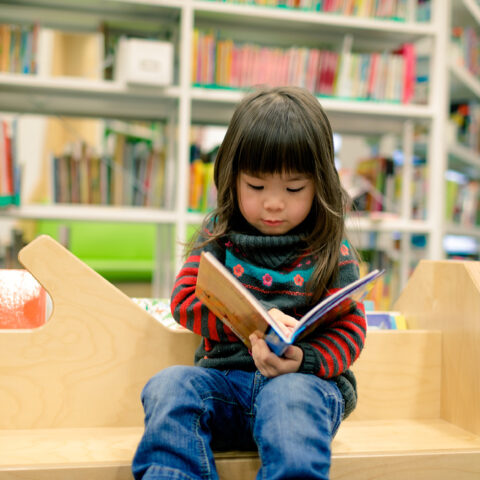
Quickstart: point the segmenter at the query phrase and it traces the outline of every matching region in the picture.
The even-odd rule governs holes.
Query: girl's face
[[[237,199],[240,211],[248,223],[265,235],[280,235],[285,234],[303,222],[311,210],[315,192],[313,179],[309,175],[299,173],[255,175],[242,172],[238,175],[237,184]]]

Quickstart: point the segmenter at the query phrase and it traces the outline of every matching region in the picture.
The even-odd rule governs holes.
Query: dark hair
[[[240,214],[237,203],[237,177],[240,171],[253,174],[289,173],[293,172],[306,173],[312,176],[316,192],[311,211],[304,223],[307,251],[319,257],[309,286],[313,291],[313,302],[321,298],[330,282],[337,274],[340,246],[345,234],[344,219],[348,196],[342,187],[334,162],[333,136],[330,123],[318,100],[306,89],[295,87],[278,87],[270,89],[261,89],[246,96],[236,108],[216,157],[214,172],[214,178],[218,193],[217,208],[205,219],[204,226],[214,217],[213,231],[207,243],[223,236],[233,229]]]

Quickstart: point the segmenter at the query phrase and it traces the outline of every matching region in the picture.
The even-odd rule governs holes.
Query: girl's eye
[[[305,188],[303,185],[302,187],[294,188],[287,188],[287,191],[291,193],[294,193],[299,192]]]
[[[261,185],[255,185],[247,183],[248,187],[252,188],[253,190],[257,190],[259,191],[263,189],[263,186]]]

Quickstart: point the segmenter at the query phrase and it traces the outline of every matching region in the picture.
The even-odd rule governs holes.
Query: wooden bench
[[[131,480],[130,462],[143,430],[143,413],[139,397],[145,382],[159,370],[173,364],[190,364],[199,338],[190,333],[169,330],[104,279],[49,237],[41,236],[25,247],[19,256],[21,262],[49,292],[53,302],[53,315],[43,327],[26,331],[0,331],[0,479],[73,480]],[[480,265],[475,262],[422,262],[413,275],[397,304],[415,330],[370,332],[365,349],[355,366],[359,387],[359,404],[353,415],[342,424],[333,444],[332,479],[379,480],[413,479],[418,480],[479,480],[480,473],[480,384],[477,366],[480,362]],[[216,455],[217,467],[222,480],[246,480],[254,478],[260,462],[255,452],[230,452]]]

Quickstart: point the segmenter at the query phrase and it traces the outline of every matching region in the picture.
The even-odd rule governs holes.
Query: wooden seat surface
[[[87,478],[91,480],[110,478],[131,480],[131,460],[142,433],[142,427],[112,427],[106,428],[43,429],[27,430],[0,430],[0,479],[31,479],[34,472],[41,472],[52,480],[68,478]],[[464,475],[450,478],[479,479],[480,437],[438,419],[427,420],[384,420],[346,421],[341,427],[333,443],[333,456],[332,479],[342,478],[355,465],[359,465],[355,478],[368,478],[368,470],[383,459],[384,468],[387,462],[402,463],[406,473],[419,468],[432,469],[432,457],[442,466],[442,456],[454,454],[463,459]],[[229,452],[216,455],[217,467],[223,479],[253,479],[259,466],[258,456],[253,452]],[[367,465],[364,461],[365,457],[371,459]],[[237,470],[232,474],[233,464]],[[365,472],[360,470],[363,463]]]

